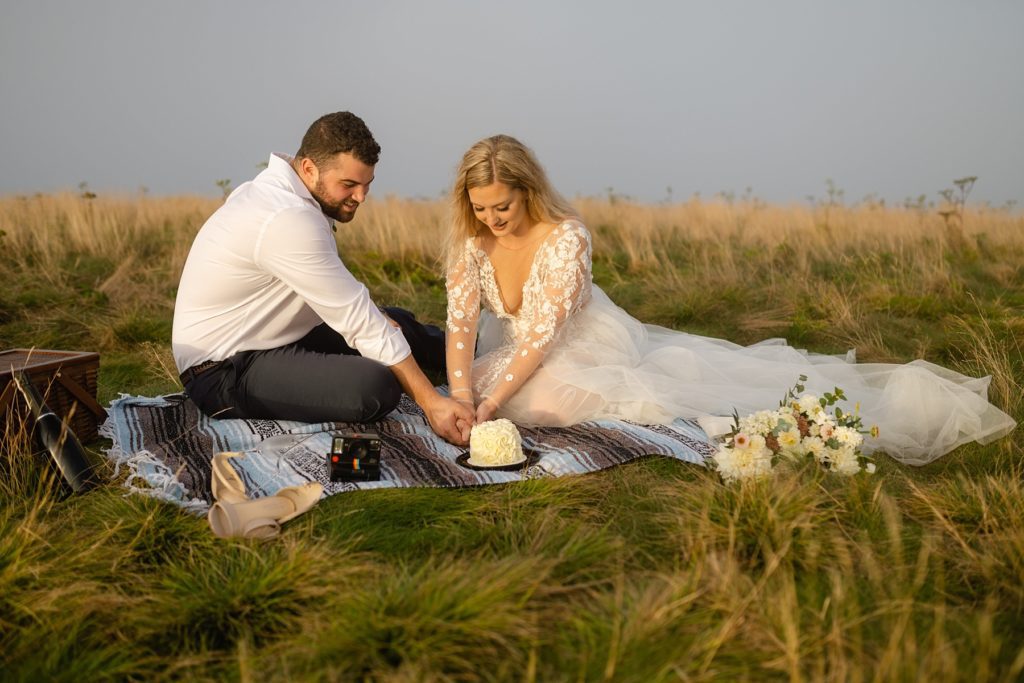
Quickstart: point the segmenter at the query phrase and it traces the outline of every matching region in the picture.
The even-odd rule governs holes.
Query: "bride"
[[[747,346],[641,323],[613,303],[591,280],[591,235],[565,200],[554,189],[531,151],[511,136],[498,135],[477,142],[464,154],[452,191],[453,218],[445,250],[448,301],[446,346],[449,387],[454,398],[473,407],[477,423],[503,416],[517,423],[562,426],[599,418],[623,419],[641,423],[669,423],[678,417],[699,419],[708,432],[726,432],[732,420],[710,418],[773,408],[802,374],[806,391],[820,395],[837,386],[861,406],[864,425],[878,425],[881,437],[865,441],[865,451],[882,450],[908,464],[922,465],[969,441],[989,442],[1012,431],[1016,422],[986,400],[989,378],[972,378],[920,359],[904,365],[854,362],[852,350],[845,358],[809,353],[774,339]],[[854,407],[840,403],[845,413]]]

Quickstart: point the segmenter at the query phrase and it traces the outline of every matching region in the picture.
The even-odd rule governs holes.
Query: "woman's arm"
[[[459,402],[474,406],[471,372],[480,307],[479,268],[473,239],[467,239],[461,253],[449,270],[446,277],[447,309],[446,358],[450,395]]]
[[[591,288],[591,242],[589,233],[582,224],[570,223],[559,228],[562,232],[551,247],[542,246],[546,251],[540,265],[543,276],[539,302],[533,308],[529,335],[521,341],[508,365],[500,374],[495,385],[488,390],[477,409],[477,423],[491,419],[500,406],[513,396],[539,366],[547,352],[556,344],[566,322],[574,316],[588,300]]]

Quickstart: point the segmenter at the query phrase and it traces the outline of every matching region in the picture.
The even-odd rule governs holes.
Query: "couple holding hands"
[[[591,233],[563,197],[551,185],[532,151],[511,136],[497,135],[477,142],[464,155],[452,187],[448,235],[444,250],[448,302],[445,333],[400,308],[379,308],[341,261],[333,235],[334,222],[350,222],[369,191],[381,149],[362,120],[347,111],[322,116],[308,130],[295,157],[273,154],[266,170],[234,191],[198,232],[185,263],[175,303],[172,350],[187,393],[205,414],[216,417],[358,422],[378,421],[396,407],[403,390],[422,408],[433,430],[451,443],[466,444],[473,424],[504,416],[519,424],[563,426],[601,417],[652,424],[697,417],[709,433],[728,430],[727,416],[773,408],[801,374],[807,390],[820,395],[839,385],[852,400],[860,402],[865,423],[878,425],[881,435],[864,450],[883,450],[903,462],[922,465],[969,441],[989,442],[1011,431],[1016,422],[987,401],[988,378],[972,378],[919,359],[907,364],[857,364],[850,358],[808,353],[774,339],[747,346],[641,323],[613,303],[591,280]],[[447,371],[449,396],[437,391],[421,368]]]

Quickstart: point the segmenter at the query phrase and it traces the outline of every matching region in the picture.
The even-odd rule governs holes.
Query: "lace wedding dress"
[[[572,220],[563,222],[544,239],[534,257],[518,311],[506,311],[488,255],[470,238],[448,274],[449,379],[453,392],[473,393],[477,401],[496,392],[505,397],[496,415],[521,423],[562,426],[599,418],[625,419],[641,423],[668,423],[677,417],[702,418],[773,409],[801,375],[807,375],[806,391],[819,395],[840,386],[851,403],[838,404],[847,413],[858,403],[865,426],[878,425],[880,438],[866,439],[864,451],[882,450],[904,463],[922,465],[969,441],[987,443],[1010,432],[1016,422],[986,400],[990,377],[972,378],[920,359],[906,364],[856,363],[852,351],[842,357],[810,353],[789,346],[780,338],[747,346],[641,323],[613,303],[591,280],[591,236],[583,224]],[[721,428],[728,420],[700,422]]]

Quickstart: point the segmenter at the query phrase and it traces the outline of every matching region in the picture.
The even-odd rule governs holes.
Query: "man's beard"
[[[320,207],[323,213],[336,221],[344,223],[350,222],[354,217],[357,206],[351,209],[345,208],[344,201],[335,203],[329,202],[324,195],[324,188],[322,179],[318,179],[316,186],[310,192],[313,197]]]

